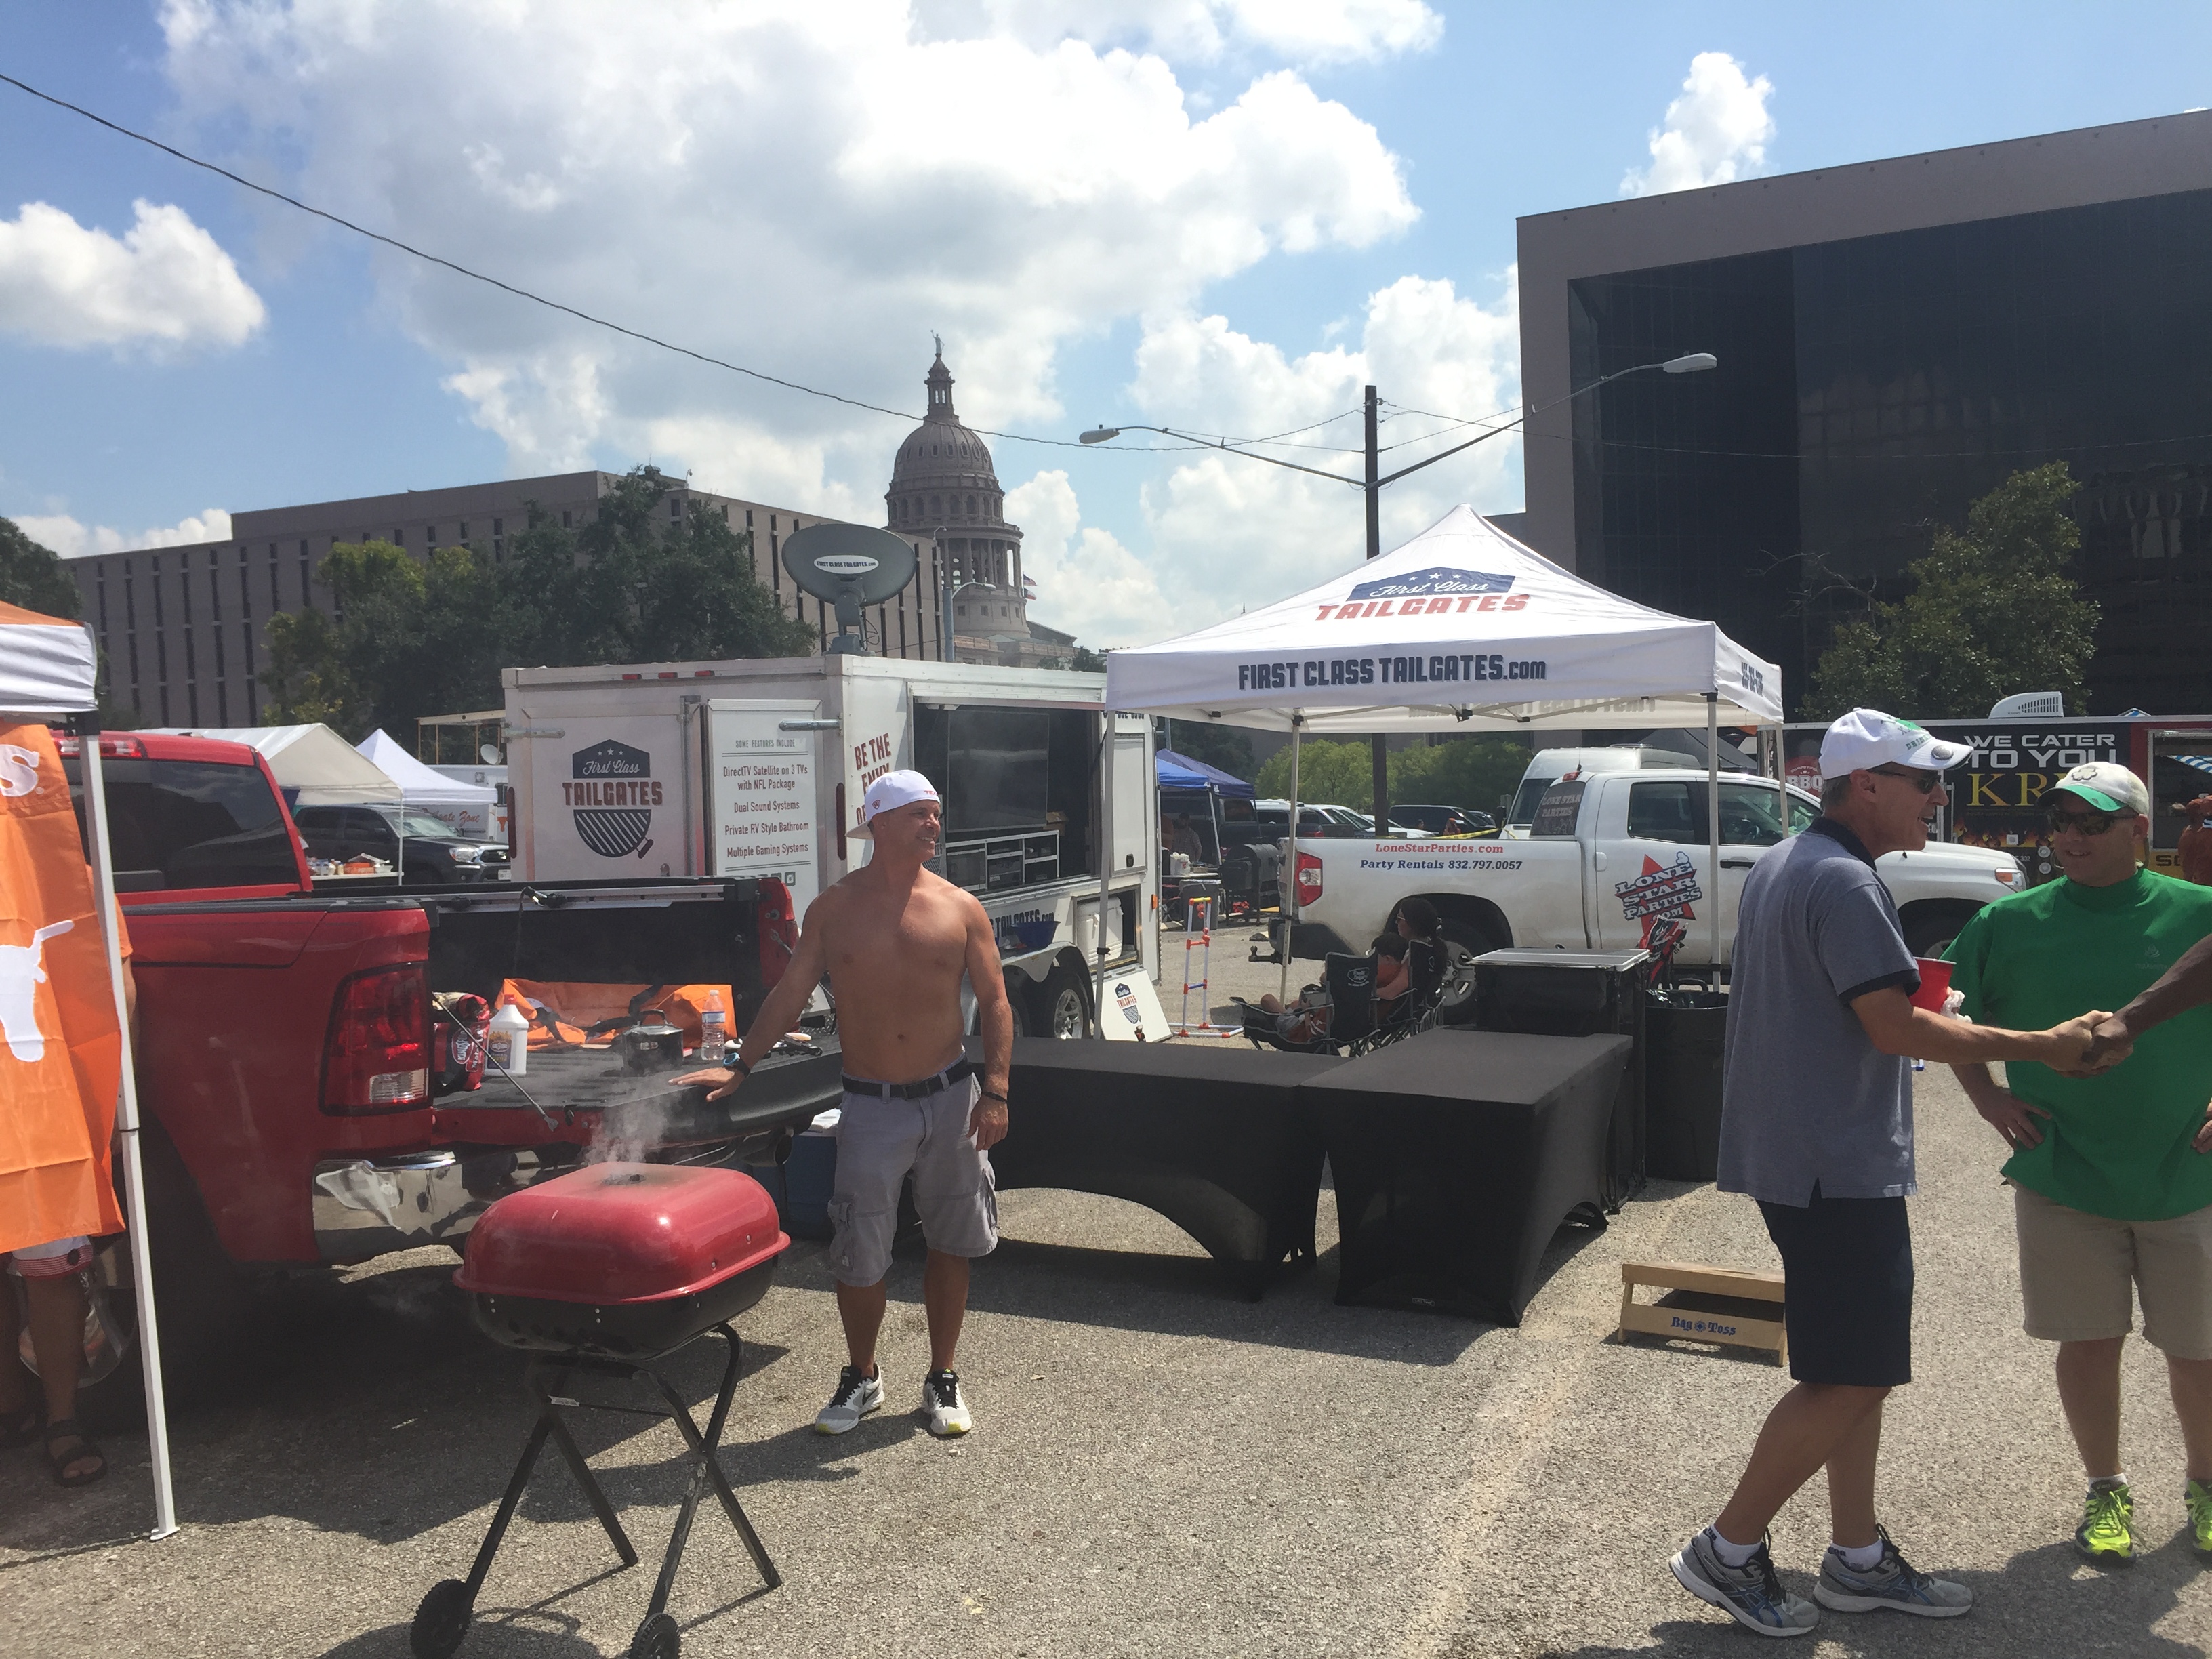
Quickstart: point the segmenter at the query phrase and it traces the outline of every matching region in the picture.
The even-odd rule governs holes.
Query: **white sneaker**
[[[832,1435],[843,1434],[857,1427],[864,1416],[880,1408],[884,1398],[879,1376],[865,1376],[853,1365],[842,1368],[839,1382],[832,1398],[816,1418],[813,1426],[818,1433]]]
[[[972,1427],[972,1416],[962,1394],[957,1374],[948,1369],[930,1371],[923,1381],[921,1407],[929,1432],[941,1438],[965,1435]]]

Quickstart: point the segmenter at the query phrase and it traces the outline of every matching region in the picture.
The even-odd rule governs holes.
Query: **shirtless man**
[[[832,1397],[814,1422],[820,1433],[847,1433],[884,1400],[876,1360],[900,1188],[910,1172],[928,1251],[922,1287],[932,1352],[920,1407],[933,1435],[965,1434],[973,1425],[953,1364],[966,1304],[970,1259],[990,1253],[997,1241],[995,1192],[987,1151],[1006,1134],[1012,1021],[992,926],[977,899],[923,867],[938,847],[942,811],[935,789],[921,773],[894,770],[870,785],[855,834],[873,836],[874,855],[809,905],[796,955],[747,1033],[732,1069],[695,1072],[677,1081],[714,1084],[709,1099],[727,1097],[798,1018],[815,985],[827,975],[836,1000],[845,1075],[829,1252],[849,1357]],[[986,1055],[980,1072],[964,1055],[960,991],[963,973],[975,993]]]

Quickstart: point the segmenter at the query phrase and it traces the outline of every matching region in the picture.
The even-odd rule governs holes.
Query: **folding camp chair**
[[[1304,1042],[1283,1037],[1277,1030],[1278,1016],[1237,998],[1243,1034],[1257,1047],[1273,1047],[1287,1052],[1328,1054],[1359,1054],[1376,1030],[1375,988],[1378,963],[1376,954],[1330,953],[1325,960],[1322,985],[1305,988],[1322,992],[1328,1015],[1322,1035]]]
[[[1430,1028],[1436,1021],[1444,988],[1445,968],[1443,952],[1424,940],[1408,941],[1407,960],[1409,982],[1407,989],[1382,1014],[1375,1033],[1363,1044],[1359,1052],[1369,1052]]]

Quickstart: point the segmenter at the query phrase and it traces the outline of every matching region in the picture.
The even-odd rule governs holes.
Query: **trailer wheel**
[[[1032,989],[1034,1034],[1059,1040],[1078,1040],[1091,1036],[1089,988],[1084,973],[1070,965],[1063,964],[1055,968],[1042,985]]]
[[[1438,927],[1445,958],[1445,979],[1437,1016],[1439,1024],[1470,1025],[1475,1018],[1475,994],[1474,958],[1502,946],[1480,928],[1458,920],[1444,919]]]

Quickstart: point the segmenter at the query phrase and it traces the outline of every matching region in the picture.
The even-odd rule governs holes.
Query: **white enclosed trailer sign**
[[[1103,912],[1106,963],[1156,972],[1157,797],[1148,720],[1116,716],[1110,766],[1103,763],[1103,675],[835,655],[809,658],[506,672],[505,726],[516,815],[514,879],[541,883],[626,876],[776,877],[800,907],[869,856],[868,839],[851,835],[867,784],[889,769],[915,769],[932,778],[946,803],[938,871],[976,895],[993,920],[1025,1029],[1069,1031],[1087,1010]]]

